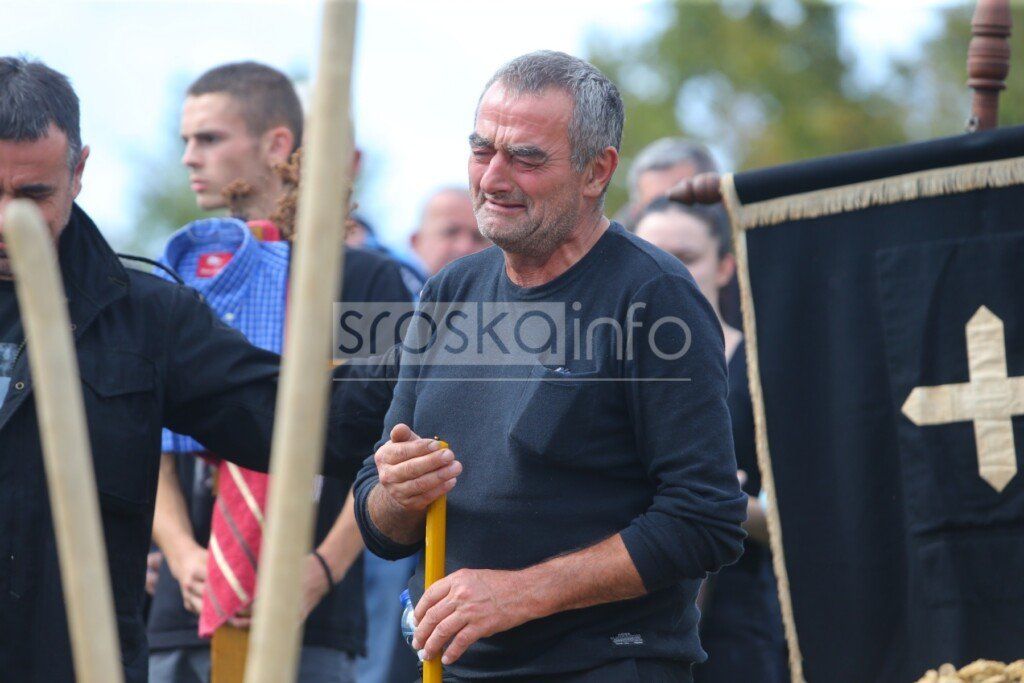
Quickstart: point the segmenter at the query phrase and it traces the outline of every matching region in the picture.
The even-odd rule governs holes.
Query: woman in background
[[[736,459],[743,490],[748,494],[748,519],[743,525],[748,535],[744,553],[739,561],[707,579],[698,600],[702,612],[700,637],[710,659],[694,669],[694,683],[731,683],[748,680],[763,683],[783,683],[789,680],[786,650],[772,567],[764,509],[758,498],[762,484],[756,460],[753,417],[742,332],[726,324],[720,314],[719,293],[735,273],[728,222],[720,207],[687,206],[665,199],[657,199],[647,206],[638,217],[636,234],[679,259],[688,269],[722,324],[729,375],[728,404],[732,420]]]

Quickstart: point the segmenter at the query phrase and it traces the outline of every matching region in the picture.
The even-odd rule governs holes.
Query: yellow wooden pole
[[[331,350],[332,304],[335,300],[342,271],[344,203],[348,193],[353,151],[348,116],[356,14],[356,0],[325,0],[316,85],[307,129],[290,288],[290,304],[273,436],[265,540],[260,561],[245,683],[290,683],[296,678],[302,629],[301,610],[301,576],[303,558],[309,553],[313,538],[313,480],[321,465],[326,428]]]
[[[45,469],[57,545],[76,680],[82,683],[120,683],[123,679],[108,566],[89,439],[71,325],[52,238],[36,206],[25,199],[12,201],[4,217],[4,240],[9,251],[26,341],[39,423]]]
[[[429,505],[427,513],[425,535],[425,590],[445,576],[446,542],[446,496],[442,496]],[[424,662],[422,683],[442,683],[442,664],[439,656]],[[450,448],[446,442],[440,441],[442,449]]]
[[[229,624],[224,624],[215,630],[211,642],[211,683],[242,683],[245,676],[249,636],[249,629],[236,627]]]

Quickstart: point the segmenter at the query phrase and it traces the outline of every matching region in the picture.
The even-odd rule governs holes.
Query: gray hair
[[[23,57],[0,57],[0,140],[20,142],[35,141],[47,136],[51,123],[66,135],[69,171],[73,171],[81,157],[82,146],[80,130],[80,118],[79,101],[67,77],[38,61],[31,61]]]
[[[606,76],[590,63],[561,52],[546,50],[539,50],[516,58],[501,66],[484,87],[483,94],[498,81],[514,94],[535,94],[549,88],[558,88],[568,93],[573,101],[573,110],[568,129],[572,165],[575,172],[580,172],[607,147],[620,148],[624,117],[624,108],[618,89]]]
[[[694,166],[696,174],[717,171],[717,165],[707,148],[702,144],[680,137],[667,137],[656,140],[645,147],[637,154],[630,168],[628,176],[630,196],[635,197],[640,176],[645,172],[663,170],[687,163]]]

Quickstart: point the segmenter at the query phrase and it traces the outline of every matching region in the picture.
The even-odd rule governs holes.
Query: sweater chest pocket
[[[98,488],[102,507],[107,510],[132,514],[147,513],[153,500],[154,482],[158,460],[160,427],[159,404],[157,397],[155,367],[151,361],[133,353],[108,350],[80,359],[83,393]]]
[[[602,380],[598,373],[570,374],[542,366],[534,370],[515,409],[510,423],[509,436],[513,452],[518,451],[528,458],[539,460],[546,464],[574,468],[587,468],[597,466],[585,455],[595,436],[603,430],[599,416],[605,412],[609,391],[614,390],[615,382]]]

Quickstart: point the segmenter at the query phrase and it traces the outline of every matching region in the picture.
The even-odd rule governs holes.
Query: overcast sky
[[[0,42],[4,54],[26,53],[69,75],[81,99],[83,140],[92,147],[80,202],[115,244],[122,243],[133,227],[139,185],[146,162],[181,152],[174,136],[182,89],[205,69],[223,62],[254,58],[293,73],[312,73],[318,35],[319,2],[212,2],[208,1],[60,2],[44,1],[4,3]],[[660,3],[622,0],[518,0],[514,2],[465,1],[365,0],[360,4],[355,71],[355,124],[359,144],[366,156],[367,176],[357,200],[389,244],[403,249],[424,198],[435,187],[465,182],[468,134],[479,89],[498,65],[515,56],[541,47],[581,54],[586,36],[596,32],[621,41],[645,34],[658,24]],[[842,4],[844,39],[856,48],[865,79],[882,76],[886,59],[893,54],[912,55],[921,37],[935,28],[934,7],[943,3],[926,0],[866,0]],[[185,185],[185,170],[161,180]]]

